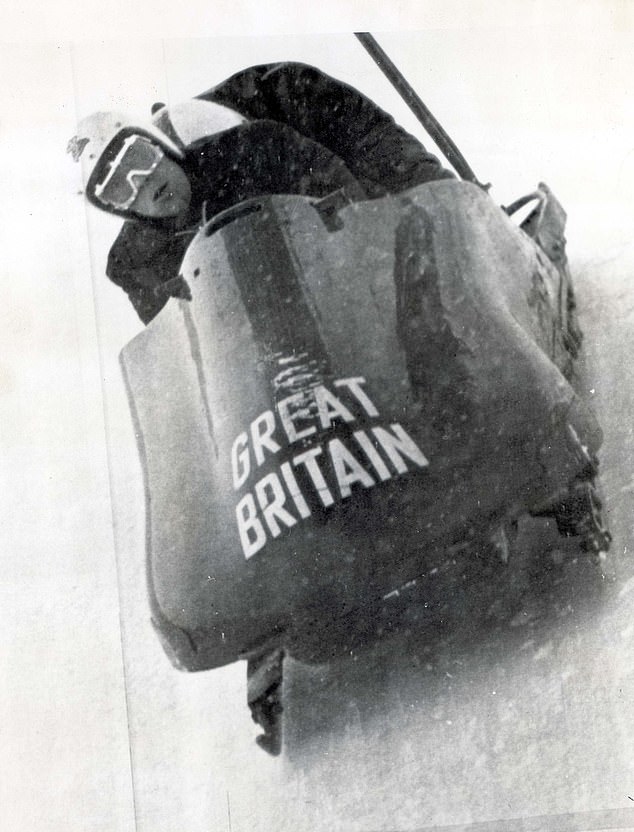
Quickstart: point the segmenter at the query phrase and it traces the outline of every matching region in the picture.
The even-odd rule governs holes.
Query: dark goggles
[[[119,151],[106,168],[105,175],[101,182],[95,184],[93,190],[94,195],[99,201],[116,209],[123,210],[129,209],[133,204],[143,183],[153,172],[165,156],[163,150],[146,137],[139,135],[130,135],[123,142]]]

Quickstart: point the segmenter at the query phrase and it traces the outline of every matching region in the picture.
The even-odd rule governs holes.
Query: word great
[[[353,377],[333,381],[337,394],[323,385],[316,385],[277,402],[277,416],[269,409],[252,421],[249,431],[239,433],[232,445],[231,464],[234,489],[239,491],[255,476],[258,468],[285,449],[287,459],[257,481],[239,501],[235,509],[239,536],[244,554],[247,559],[262,549],[270,538],[277,538],[285,528],[290,528],[312,515],[311,505],[327,508],[351,495],[353,487],[371,488],[409,470],[408,463],[423,469],[429,464],[421,450],[400,424],[380,425],[364,425],[363,429],[351,430],[317,444],[321,431],[329,431],[335,425],[380,418],[379,412],[363,388],[365,378]],[[297,444],[297,453],[288,457],[288,449]]]

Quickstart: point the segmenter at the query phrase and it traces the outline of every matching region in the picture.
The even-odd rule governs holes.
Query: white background
[[[134,788],[155,789],[154,797],[136,798],[139,829],[228,829],[227,794],[231,792],[235,829],[249,828],[249,812],[257,803],[258,777],[275,778],[271,761],[251,755],[252,731],[243,704],[242,667],[195,679],[179,676],[166,665],[146,623],[142,582],[143,536],[138,463],[117,365],[117,352],[141,327],[123,294],[103,277],[105,257],[117,224],[82,203],[77,172],[63,150],[78,118],[96,109],[117,109],[142,118],[155,100],[175,102],[196,94],[250,63],[289,59],[310,62],[364,90],[418,136],[417,124],[349,31],[370,28],[462,150],[481,180],[493,182],[492,197],[504,204],[546,180],[568,211],[569,254],[582,270],[614,262],[622,283],[621,302],[632,304],[624,276],[633,262],[634,100],[634,3],[606,1],[549,3],[430,3],[423,13],[415,3],[366,3],[274,4],[238,3],[140,4],[60,4],[2,14],[3,46],[0,55],[0,180],[1,276],[0,437],[2,456],[2,501],[0,597],[0,828],[8,830],[135,830]],[[218,742],[203,755],[191,738],[212,726]],[[129,746],[129,722],[134,737],[157,736],[155,749]],[[181,756],[187,766],[168,765],[164,755]],[[109,476],[106,431],[115,450]],[[112,496],[114,500],[119,563],[115,555]],[[207,805],[193,810],[191,804],[203,792]]]

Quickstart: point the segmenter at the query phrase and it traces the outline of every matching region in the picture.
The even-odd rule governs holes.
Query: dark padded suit
[[[375,198],[433,180],[453,177],[425,148],[373,102],[353,88],[308,65],[293,63],[280,63],[253,67],[242,71],[197,97],[230,107],[247,119],[247,123],[198,141],[184,149],[183,165],[191,180],[193,193],[187,222],[194,230],[199,223],[204,203],[207,218],[247,198],[273,193],[287,193],[321,197],[343,186],[354,199]],[[126,220],[110,252],[106,271],[109,278],[127,293],[140,318],[147,324],[161,309],[170,297],[159,288],[177,274],[191,235],[175,235],[168,221]]]

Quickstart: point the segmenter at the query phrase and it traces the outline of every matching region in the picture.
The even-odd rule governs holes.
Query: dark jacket
[[[269,119],[287,124],[299,133],[320,143],[341,158],[370,198],[401,191],[428,181],[454,177],[444,169],[436,157],[428,153],[420,142],[395,123],[394,119],[356,89],[306,64],[284,62],[251,67],[238,73],[197,97],[230,107],[250,120]]]
[[[374,198],[437,179],[453,177],[417,140],[397,125],[391,117],[358,91],[310,66],[293,63],[261,65],[242,71],[197,97],[233,108],[250,122],[198,142],[185,149],[184,167],[190,176],[193,192],[188,221],[194,228],[200,219],[204,203],[207,218],[244,199],[269,193],[291,193],[320,197],[344,185],[358,198]],[[154,317],[170,297],[161,291],[161,285],[178,274],[179,265],[192,236],[175,236],[168,223],[149,223],[139,220],[128,220],[111,248],[106,271],[109,278],[125,290],[144,324]]]

